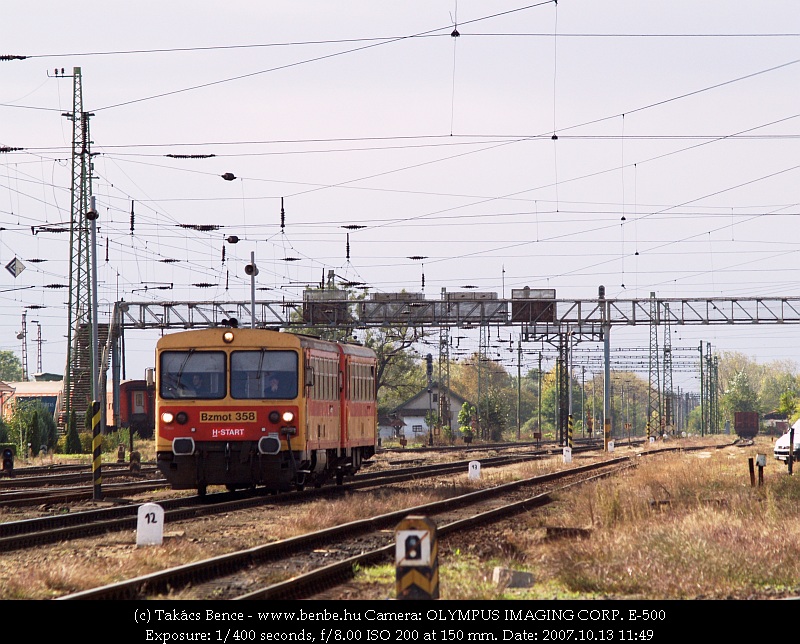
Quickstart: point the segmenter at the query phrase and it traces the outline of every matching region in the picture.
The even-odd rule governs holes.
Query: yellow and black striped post
[[[102,482],[101,461],[101,442],[102,440],[100,424],[101,420],[100,403],[94,400],[91,407],[92,415],[92,436],[93,458],[92,462],[93,482],[93,500],[102,500],[101,484]]]
[[[396,596],[397,600],[410,599],[439,599],[438,547],[435,523],[426,517],[418,516],[408,516],[399,523],[395,530],[396,540]]]
[[[568,417],[567,445],[571,450],[573,447],[573,433],[574,423],[573,416],[571,413]]]

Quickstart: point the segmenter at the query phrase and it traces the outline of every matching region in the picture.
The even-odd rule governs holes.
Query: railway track
[[[386,470],[359,474],[352,481],[341,486],[329,486],[297,492],[275,495],[264,489],[238,493],[224,492],[209,494],[204,497],[190,496],[163,500],[158,503],[165,511],[165,521],[174,522],[205,516],[211,516],[263,505],[299,503],[333,494],[341,495],[351,491],[376,487],[420,479],[430,476],[438,476],[467,471],[470,461],[455,462],[404,468],[399,471]],[[123,501],[109,507],[0,523],[0,552],[7,551],[66,540],[136,528],[140,503]],[[542,453],[535,451],[522,454],[511,454],[480,459],[481,467],[490,468],[543,457]],[[165,483],[154,481],[151,485],[163,487]],[[65,492],[55,492],[53,498],[58,498]]]
[[[0,478],[0,494],[8,490],[13,490],[21,488],[42,487],[57,485],[69,485],[93,481],[94,472],[83,466],[80,470],[72,471],[57,471],[50,473],[30,473],[25,470],[16,470],[12,477]],[[129,467],[110,467],[104,464],[99,471],[104,479],[129,478],[146,478],[159,474],[155,466],[144,466],[137,472],[132,472]]]
[[[64,600],[79,599],[278,599],[298,599],[308,597],[351,577],[356,566],[370,565],[390,557],[394,548],[391,531],[401,519],[411,514],[428,516],[438,525],[437,532],[444,536],[548,503],[552,493],[633,467],[635,461],[626,456],[483,489],[444,500],[392,512],[209,559],[192,563],[110,585],[60,597]]]
[[[130,580],[61,597],[68,599],[271,599],[311,597],[349,579],[356,567],[370,565],[390,557],[395,545],[390,534],[399,521],[410,514],[424,514],[436,521],[441,538],[457,534],[461,531],[498,520],[549,502],[551,494],[585,483],[599,476],[608,476],[633,466],[639,456],[705,449],[709,446],[685,448],[677,446],[624,457],[610,458],[594,463],[485,489],[417,507],[412,507],[283,540],[180,566]]]
[[[9,471],[0,470],[0,507],[14,508],[79,502],[95,499],[94,474],[90,466],[83,464],[52,464],[40,466],[28,466]],[[132,471],[128,463],[107,463],[101,467],[102,486],[101,493],[103,498],[123,499],[127,496],[142,494],[168,485],[167,480],[163,478],[154,463],[143,463],[138,471]],[[422,462],[431,454],[467,454],[477,452],[503,452],[521,448],[543,454],[554,453],[562,449],[552,442],[534,443],[514,443],[484,444],[472,447],[458,446],[425,447],[381,450],[381,453],[408,453],[412,458],[392,461],[392,467]],[[576,441],[574,452],[599,448],[597,442]],[[375,474],[362,470],[358,479],[368,479]],[[119,480],[123,482],[110,483]]]
[[[0,507],[8,508],[76,502],[94,498],[94,473],[85,465],[68,465],[64,466],[24,468],[15,471],[12,477],[0,478]],[[167,482],[154,465],[143,465],[139,471],[131,472],[129,465],[102,465],[100,470],[101,480],[101,490],[104,497],[117,498],[140,493],[166,486]]]
[[[212,552],[229,551],[236,547],[250,549],[264,543],[264,535],[287,534],[281,526],[289,525],[296,518],[317,526],[327,522],[323,517],[314,520],[317,510],[301,507],[310,501],[317,501],[315,508],[324,513],[350,512],[353,506],[395,509],[409,505],[398,500],[421,493],[429,498],[442,498],[477,487],[467,483],[468,460],[438,464],[440,474],[445,471],[445,480],[431,485],[424,482],[425,470],[436,470],[428,466],[405,468],[399,473],[379,458],[378,463],[362,472],[369,475],[340,487],[334,486],[297,493],[244,495],[225,492],[209,494],[204,502],[197,497],[161,499],[160,503],[165,510],[165,524],[170,526],[164,548],[137,548],[130,533],[112,537],[110,533],[134,529],[140,503],[124,498],[105,507],[83,512],[71,512],[66,508],[57,516],[0,524],[0,550],[7,551],[6,561],[20,569],[32,565],[44,569],[49,561],[62,561],[67,568],[57,566],[54,570],[66,572],[86,561],[108,562],[116,570],[115,559],[139,561],[130,571],[151,571],[177,565]],[[87,586],[66,581],[52,586],[48,574],[37,576],[32,596],[27,590],[18,596],[48,598],[59,595],[69,588],[76,590]],[[522,454],[504,454],[507,463],[522,459],[537,459],[553,450],[527,450]],[[321,565],[334,561],[328,543],[316,548]],[[479,459],[487,473],[479,487],[493,480],[489,459]],[[690,447],[676,444],[649,452],[682,451]],[[358,497],[358,488],[377,488],[378,492]],[[579,455],[576,460],[585,463],[593,455]],[[527,471],[550,471],[552,464]],[[92,538],[72,544],[72,540],[82,535]],[[254,592],[255,588],[239,588],[240,593]],[[269,584],[286,581],[273,576]],[[412,481],[395,487],[389,482]],[[212,517],[219,512],[228,515],[217,519]],[[382,467],[385,479],[375,474]],[[172,508],[178,509],[182,504],[185,508],[173,514]],[[43,588],[52,588],[52,592],[41,593]],[[334,548],[346,553],[346,546]],[[363,541],[357,554],[365,549]],[[497,456],[496,465],[503,461]],[[602,453],[600,459],[611,455]],[[190,554],[187,560],[181,553]]]

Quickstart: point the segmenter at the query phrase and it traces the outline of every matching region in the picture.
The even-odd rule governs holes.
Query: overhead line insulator
[[[178,226],[182,228],[191,229],[199,231],[204,232],[219,230],[221,227],[220,225],[200,224],[178,224]]]

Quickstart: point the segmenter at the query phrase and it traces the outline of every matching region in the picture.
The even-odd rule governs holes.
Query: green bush
[[[77,423],[76,416],[74,411],[70,411],[68,421],[67,431],[64,437],[63,447],[60,451],[66,454],[77,454],[82,453],[82,444],[77,429]]]
[[[57,428],[52,414],[42,402],[37,400],[22,400],[13,405],[11,416],[0,432],[0,440],[13,443],[20,449],[25,450],[30,443],[31,451],[34,456],[38,454],[42,445],[47,449],[55,448],[57,440]]]
[[[101,453],[117,452],[120,441],[120,437],[115,433],[111,434],[100,434],[100,449]],[[82,453],[93,454],[93,432],[89,431],[83,431],[79,435]]]

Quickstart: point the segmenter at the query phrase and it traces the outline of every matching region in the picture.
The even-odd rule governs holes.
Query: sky
[[[66,225],[70,216],[72,122],[75,67],[80,67],[82,109],[90,114],[93,190],[98,212],[98,296],[102,323],[117,301],[249,301],[250,279],[243,271],[253,253],[259,267],[257,299],[299,301],[307,284],[316,285],[332,270],[338,282],[363,282],[369,294],[410,290],[431,299],[468,288],[506,298],[522,287],[555,289],[557,299],[594,298],[602,284],[608,298],[797,297],[800,241],[795,233],[800,201],[800,4],[791,1],[575,0],[532,2],[459,0],[209,2],[205,0],[125,3],[36,1],[5,6],[3,48],[0,63],[0,228],[0,264],[21,260],[23,272],[0,271],[0,349],[22,354],[22,316],[26,317],[28,371],[63,373],[65,367],[70,249]],[[715,353],[736,350],[761,362],[800,361],[798,326],[733,325],[671,328],[675,358],[696,359],[700,343],[710,343]],[[156,333],[140,331],[126,334],[126,377],[141,377],[152,364]],[[647,354],[649,328],[641,326],[611,331],[614,356]],[[515,371],[514,330],[497,329],[493,351]],[[550,361],[555,347],[526,344],[523,368],[534,366],[542,349]],[[690,365],[674,377],[685,390],[699,390],[698,374]],[[477,335],[457,339],[459,352],[477,348]],[[591,372],[602,346],[585,343]]]

